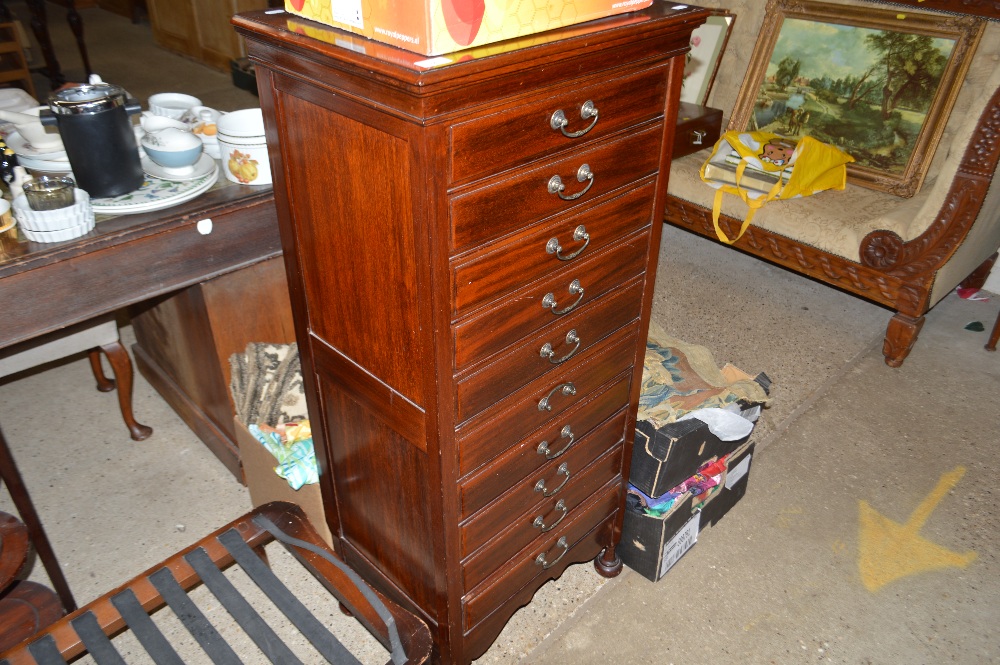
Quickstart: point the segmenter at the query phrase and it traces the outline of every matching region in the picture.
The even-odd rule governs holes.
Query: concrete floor
[[[606,661],[669,663],[1000,663],[1000,576],[995,452],[1000,428],[1000,356],[983,350],[987,332],[966,331],[966,323],[980,320],[988,332],[1000,306],[1000,297],[977,303],[950,296],[931,312],[914,351],[901,369],[886,368],[880,355],[888,311],[681,231],[665,228],[652,318],[672,334],[711,349],[719,363],[731,362],[751,373],[765,371],[774,381],[773,404],[763,415],[753,439],[757,442],[747,496],[657,584],[627,570],[610,582],[598,577],[589,564],[572,566],[516,615],[479,663],[597,663]],[[79,601],[87,602],[248,509],[247,494],[140,376],[135,389],[135,415],[156,430],[146,443],[131,442],[119,417],[115,396],[95,392],[86,359],[74,358],[0,381],[0,420]],[[148,29],[93,8],[83,12],[94,67],[106,80],[122,84],[142,101],[156,91],[188,92],[219,108],[234,109],[256,104],[256,98],[231,87],[228,77],[152,47]],[[351,620],[330,617],[367,664],[386,658]],[[63,46],[65,70],[72,75],[74,54]]]

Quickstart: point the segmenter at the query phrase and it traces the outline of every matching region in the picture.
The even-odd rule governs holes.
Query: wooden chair
[[[113,315],[104,317],[8,348],[0,350],[0,378],[52,361],[83,352],[88,354],[99,392],[108,392],[118,388],[119,405],[123,418],[133,440],[140,441],[149,437],[153,432],[152,428],[137,422],[134,417],[132,407],[133,366],[130,357],[120,341],[118,327]],[[100,358],[102,351],[108,359],[114,375],[114,380],[105,377]]]
[[[155,611],[168,605],[204,652],[216,663],[240,663],[240,656],[207,617],[187,592],[203,582],[213,597],[207,602],[224,607],[272,663],[300,663],[279,634],[283,629],[265,622],[254,603],[255,592],[244,595],[223,571],[236,562],[259,589],[312,644],[319,655],[305,662],[358,662],[319,619],[275,575],[258,554],[263,545],[277,539],[347,611],[355,617],[392,654],[389,663],[396,665],[428,663],[432,646],[429,630],[424,622],[363,582],[323,541],[297,505],[275,501],[253,510],[114,590],[65,617],[0,655],[0,665],[12,665],[62,663],[88,652],[97,664],[123,662],[110,638],[128,629],[156,662],[183,663],[177,650],[155,622]]]

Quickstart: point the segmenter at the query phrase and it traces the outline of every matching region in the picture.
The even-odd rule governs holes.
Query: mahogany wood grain
[[[573,468],[581,468],[571,457],[588,460],[597,458],[597,453],[608,445],[598,442],[611,437],[616,430],[618,440],[624,437],[624,409],[619,408],[619,413],[613,418],[600,422],[612,410],[625,402],[623,392],[627,393],[628,382],[620,382],[566,415],[564,420],[556,420],[537,432],[530,435],[501,453],[494,462],[479,473],[463,479],[461,486],[461,517],[467,517],[483,507],[510,488],[510,479],[552,472],[564,461],[573,461]],[[550,456],[539,450],[544,442],[548,445]],[[601,432],[594,433],[599,424]],[[568,436],[564,434],[568,425]]]
[[[544,327],[548,329],[570,320],[572,313],[599,299],[642,273],[644,256],[648,253],[649,232],[630,238],[605,252],[591,256],[585,261],[568,265],[504,297],[483,313],[455,324],[454,328],[456,369],[461,370],[514,343],[526,335]],[[529,279],[532,273],[522,272],[521,285]],[[552,296],[554,304],[547,307],[544,302],[547,296]],[[582,292],[572,288],[577,282]]]
[[[598,199],[643,177],[654,174],[658,168],[658,141],[662,132],[662,121],[648,125],[644,131],[629,134],[624,138],[602,142],[531,169],[490,182],[475,190],[458,192],[451,199],[450,214],[454,251],[461,251],[521,228],[533,220],[564,212],[586,202]],[[566,197],[583,193],[578,199],[567,201],[548,191],[546,186],[552,176],[559,176],[566,189]],[[589,167],[594,176],[591,182],[579,182],[577,173],[584,164]],[[492,223],[482,224],[483,218],[489,218]]]
[[[0,652],[20,643],[61,618],[64,614],[58,595],[48,587],[32,581],[22,580],[13,583],[0,594]]]
[[[463,422],[501,400],[504,396],[538,378],[557,372],[559,368],[577,356],[583,358],[589,350],[597,346],[615,331],[630,323],[629,316],[636,313],[641,302],[642,286],[639,279],[593,303],[592,307],[567,315],[513,348],[485,366],[458,379],[456,389],[456,417]],[[543,349],[551,352],[551,357],[542,354]]]
[[[456,317],[465,315],[473,308],[493,300],[523,284],[524,275],[544,274],[547,268],[569,268],[588,261],[591,256],[637,230],[649,226],[654,215],[647,205],[653,186],[651,181],[594,207],[587,207],[576,213],[530,231],[513,234],[503,241],[484,245],[483,249],[465,255],[452,264],[453,313]],[[553,238],[561,249],[558,254],[547,251],[548,244]],[[575,239],[575,230],[584,226],[587,238]]]
[[[586,87],[568,86],[559,95],[465,122],[456,123],[451,129],[452,183],[456,185],[474,178],[496,173],[536,160],[555,150],[590,143],[624,129],[656,118],[662,111],[665,81],[663,65],[652,70],[600,82]],[[589,100],[599,112],[600,122],[594,123],[593,129],[577,138],[570,138],[552,128],[550,122],[553,109],[562,110],[567,120],[566,132],[578,132],[587,128],[593,120],[581,120],[581,107]]]
[[[657,5],[645,10],[504,43],[484,57],[462,57],[441,68],[416,64],[425,58],[387,47],[364,53],[336,46],[337,30],[298,34],[299,20],[257,13],[233,19],[256,66],[266,124],[288,280],[328,518],[341,552],[358,570],[426,618],[434,637],[436,662],[469,663],[485,651],[514,611],[568,564],[601,554],[614,567],[640,374],[661,226],[646,223],[662,209],[683,66],[691,31],[707,18],[706,10]],[[537,504],[522,495],[527,466],[492,466],[497,457],[584,403],[601,409],[596,417],[581,419],[581,437],[615,413],[624,436],[597,437],[608,446],[581,446],[573,461],[586,471],[566,486],[572,511],[543,538],[514,522]],[[558,318],[537,302],[547,289],[566,289],[574,267],[586,264],[597,279],[584,301]],[[499,472],[507,489],[495,485],[496,499],[467,516],[461,513],[462,476],[481,466]],[[552,236],[563,236],[566,248],[583,246],[571,234],[581,223],[597,230],[594,246],[569,265],[539,254]],[[577,129],[581,104],[592,97],[603,106],[592,133],[573,139],[552,128],[549,119],[560,107]],[[553,337],[558,365],[539,355],[544,335],[566,337],[570,324],[587,338],[577,353]],[[553,174],[565,182],[564,198],[547,190]],[[585,162],[595,177],[578,182],[576,175]],[[461,575],[464,556],[471,556],[472,576]],[[455,337],[467,323],[470,336],[460,344]],[[507,540],[486,537],[496,529],[512,536]]]
[[[596,487],[601,487],[617,476],[621,465],[621,446],[612,446],[597,460],[577,470],[560,493],[548,498],[532,491],[532,483],[523,483],[513,488],[510,494],[482,511],[473,519],[460,526],[461,550],[463,555],[471,554],[463,563],[462,568],[466,587],[472,589],[514,556],[522,548],[534,541],[548,537],[545,531],[573,518],[580,511],[580,507],[591,495]],[[553,477],[553,484],[557,486],[562,481]]]
[[[16,577],[26,563],[30,546],[27,527],[18,519],[14,516],[4,512],[0,512],[0,591],[6,588],[9,583]]]

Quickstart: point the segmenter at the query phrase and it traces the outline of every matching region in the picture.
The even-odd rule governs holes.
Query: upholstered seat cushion
[[[929,186],[912,199],[906,200],[879,191],[848,185],[844,191],[826,191],[807,197],[766,203],[754,216],[753,224],[770,231],[853,261],[859,261],[859,246],[862,239],[872,230],[883,229],[894,231],[907,241],[919,230],[913,228],[914,210],[918,210],[929,194]],[[711,210],[716,190],[702,181],[699,175],[701,165],[709,155],[708,150],[674,161],[671,168],[669,193],[679,198]],[[738,219],[745,219],[747,205],[735,195],[725,194],[723,198],[722,213]]]

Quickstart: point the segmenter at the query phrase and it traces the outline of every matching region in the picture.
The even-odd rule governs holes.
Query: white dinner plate
[[[219,171],[217,167],[209,174],[199,179],[181,182],[170,181],[151,177],[147,178],[138,190],[115,197],[91,199],[92,210],[98,214],[120,215],[161,210],[191,200],[212,187],[218,179]]]

